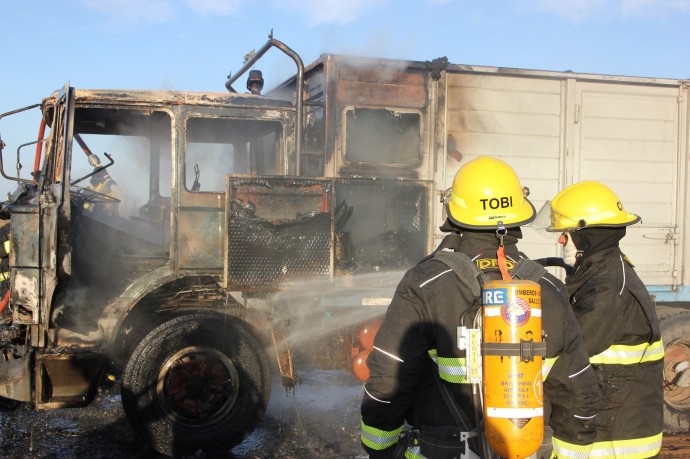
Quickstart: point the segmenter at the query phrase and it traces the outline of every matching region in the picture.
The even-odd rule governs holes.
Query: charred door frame
[[[57,284],[58,246],[58,220],[62,228],[69,228],[70,210],[64,203],[69,201],[69,169],[71,162],[71,139],[74,111],[74,92],[68,82],[57,96],[54,119],[58,126],[53,125],[50,134],[52,138],[49,144],[51,151],[47,152],[42,172],[37,184],[37,199],[25,204],[13,206],[11,210],[11,246],[10,255],[11,293],[15,323],[35,325],[39,326],[32,335],[32,344],[43,348],[46,344],[45,332],[49,326],[52,298]],[[59,261],[69,270],[69,259]]]
[[[224,262],[225,216],[227,202],[225,190],[217,192],[193,192],[187,189],[185,181],[186,168],[186,124],[189,117],[216,118],[232,118],[240,120],[275,121],[282,124],[282,138],[280,142],[280,172],[285,173],[294,165],[289,163],[294,154],[291,150],[294,145],[294,135],[292,131],[294,120],[294,109],[287,107],[233,107],[225,108],[189,106],[176,112],[175,129],[177,139],[174,186],[178,189],[173,194],[175,201],[174,208],[175,232],[172,238],[175,248],[173,257],[176,269],[197,271],[222,274]],[[206,253],[207,257],[199,257],[192,259],[183,257],[185,253]],[[190,214],[195,217],[185,220]]]

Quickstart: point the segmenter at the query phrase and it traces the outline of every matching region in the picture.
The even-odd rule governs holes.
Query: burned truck
[[[230,91],[215,93],[152,91],[78,90],[68,84],[38,104],[2,116],[37,113],[38,138],[19,146],[16,173],[9,164],[10,150],[2,151],[2,175],[19,186],[2,206],[2,215],[10,224],[9,287],[2,304],[3,325],[0,329],[0,398],[44,409],[86,406],[99,386],[114,380],[119,384],[125,414],[138,433],[158,451],[169,456],[203,450],[228,450],[253,431],[267,406],[271,384],[276,379],[291,389],[300,382],[295,369],[302,361],[336,369],[351,366],[359,326],[380,315],[392,277],[384,275],[408,267],[426,253],[430,245],[431,183],[413,176],[422,165],[420,146],[405,145],[405,138],[394,139],[408,156],[400,160],[397,146],[387,145],[385,159],[411,171],[405,179],[372,170],[367,158],[373,147],[364,142],[351,148],[350,170],[332,175],[326,165],[324,130],[303,132],[303,106],[310,121],[313,107],[323,106],[323,100],[297,98],[297,102],[235,91],[229,82]],[[404,118],[386,120],[397,136],[419,127]],[[275,47],[292,56],[300,73],[304,69],[300,59],[290,48],[271,38],[262,52]],[[27,174],[21,163],[35,165]],[[258,80],[254,70],[248,88]]]
[[[18,186],[0,208],[0,215],[9,226],[9,285],[0,305],[0,401],[23,403],[39,409],[86,406],[100,387],[116,381],[126,415],[138,433],[163,455],[230,449],[253,431],[267,406],[272,382],[299,390],[299,365],[353,369],[360,379],[366,378],[366,359],[377,320],[382,316],[403,271],[429,253],[444,235],[438,229],[444,218],[441,200],[460,164],[481,154],[496,156],[514,166],[537,208],[568,184],[583,180],[602,180],[614,188],[630,210],[643,215],[643,223],[630,228],[623,245],[658,305],[666,351],[665,386],[665,431],[690,431],[690,275],[687,243],[688,81],[459,65],[442,58],[424,62],[363,58],[325,54],[306,68],[295,51],[271,37],[225,84],[225,92],[86,90],[65,86],[38,104],[0,115],[2,142],[16,142],[15,172],[9,146],[0,153],[0,173]],[[256,64],[269,49],[283,52],[295,62],[295,75],[266,93]],[[558,244],[525,227],[523,249],[532,259],[559,256]],[[4,126],[21,115],[35,119],[40,129],[33,139],[10,139]],[[246,94],[233,87],[247,74]]]

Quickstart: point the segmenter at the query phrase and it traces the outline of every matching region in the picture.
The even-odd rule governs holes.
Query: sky
[[[223,92],[228,74],[241,68],[246,54],[265,45],[270,33],[298,53],[306,65],[326,53],[425,61],[446,55],[451,63],[619,75],[690,79],[690,0],[253,0],[0,0],[0,58],[0,114],[33,104],[68,82],[77,88],[156,89]],[[257,67],[263,71],[266,90],[290,77],[296,70],[291,60],[276,49],[271,49]],[[12,126],[4,118],[0,120],[0,135],[7,144],[19,144],[33,140],[37,127]],[[4,179],[0,177],[0,194],[5,195]]]

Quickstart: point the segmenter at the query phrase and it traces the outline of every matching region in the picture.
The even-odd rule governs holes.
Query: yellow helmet
[[[547,231],[555,231],[574,230],[589,227],[619,227],[631,225],[641,220],[639,216],[625,211],[621,202],[615,193],[606,186],[598,182],[586,181],[571,185],[557,194],[551,202],[551,224]]]
[[[526,197],[528,190],[523,188],[514,170],[506,163],[500,160],[485,156],[481,156],[468,162],[459,169],[454,178],[452,187],[446,195],[445,202],[446,212],[449,220],[460,227],[471,228],[498,228],[500,221],[505,228],[514,227],[529,223],[535,216],[535,209]]]

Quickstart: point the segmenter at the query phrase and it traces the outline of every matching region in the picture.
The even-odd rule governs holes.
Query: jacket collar
[[[608,263],[606,259],[612,256],[623,255],[619,247],[613,247],[597,252],[583,259],[576,267],[575,271],[566,278],[566,287],[570,295],[571,295],[593,276],[607,267]]]
[[[495,263],[481,263],[480,260],[496,260],[497,256],[497,250],[499,246],[499,241],[494,232],[464,232],[460,233],[451,233],[444,238],[432,255],[441,250],[451,250],[464,253],[472,259],[483,270],[487,270],[494,267]],[[521,257],[517,245],[518,240],[522,233],[508,230],[510,231],[504,238],[504,250],[507,258],[516,263]]]

